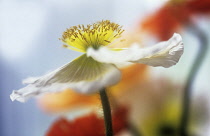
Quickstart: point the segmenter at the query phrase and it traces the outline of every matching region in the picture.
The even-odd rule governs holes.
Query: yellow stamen
[[[101,46],[105,46],[109,44],[114,40],[121,37],[121,35],[124,31],[121,26],[108,20],[103,21],[102,19],[102,21],[95,23],[91,25],[84,26],[84,25],[73,26],[66,30],[63,34],[61,40],[66,44],[67,48],[72,49],[72,48],[75,49],[80,52],[86,52],[87,48],[92,47],[96,49],[97,49]]]

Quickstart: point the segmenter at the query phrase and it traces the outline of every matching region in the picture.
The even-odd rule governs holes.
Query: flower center
[[[104,20],[106,21],[102,21],[89,25],[85,26],[83,25],[73,26],[66,30],[63,34],[61,40],[65,43],[64,47],[77,51],[82,52],[86,52],[87,48],[91,47],[95,49],[97,49],[101,46],[105,46],[109,44],[114,40],[121,37],[121,35],[124,31],[121,26],[115,23],[108,21],[110,20]]]

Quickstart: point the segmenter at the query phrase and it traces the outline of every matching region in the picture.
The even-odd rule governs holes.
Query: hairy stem
[[[105,128],[106,136],[113,136],[112,121],[111,110],[109,101],[108,97],[106,93],[106,89],[102,89],[101,91],[100,89],[100,96],[103,109],[104,117]]]
[[[200,28],[195,25],[191,24],[190,27],[190,29],[197,38],[198,38],[199,42],[199,49],[196,57],[189,74],[184,91],[183,99],[182,112],[180,126],[180,135],[183,136],[189,136],[188,129],[189,116],[190,112],[190,108],[191,98],[190,100],[192,93],[192,86],[194,82],[196,76],[200,68],[206,54],[206,53],[208,46],[208,39],[206,35]]]

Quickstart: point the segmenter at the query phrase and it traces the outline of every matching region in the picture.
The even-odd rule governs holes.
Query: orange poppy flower
[[[41,97],[38,102],[38,104],[42,110],[49,113],[64,112],[73,109],[85,108],[94,109],[96,105],[99,105],[100,103],[99,96],[95,94],[96,95],[86,95],[78,93],[70,89],[57,93],[52,93],[46,94],[42,96]]]
[[[104,136],[104,122],[103,118],[98,117],[96,114],[93,113],[76,119],[74,121],[70,121],[64,118],[61,118],[54,123],[53,124],[47,133],[46,136]],[[126,129],[128,124],[127,117],[128,113],[126,108],[125,107],[121,107],[114,111],[113,114],[113,124],[114,134],[116,134],[124,129]]]
[[[174,32],[179,31],[181,27],[185,24],[189,23],[190,21],[191,16],[197,14],[203,14],[210,13],[210,1],[208,0],[184,0],[180,1],[174,0],[172,0],[167,3],[161,8],[152,15],[148,17],[142,22],[140,24],[141,28],[155,35],[161,40],[165,40],[169,38]]]

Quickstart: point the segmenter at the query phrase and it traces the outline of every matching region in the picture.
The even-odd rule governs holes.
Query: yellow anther
[[[120,37],[124,30],[122,30],[122,26],[119,25],[109,21],[110,20],[102,20],[102,21],[92,24],[84,26],[84,25],[73,26],[68,29],[64,32],[62,37],[61,40],[68,45],[78,49],[83,52],[84,52],[88,49],[86,48],[92,47],[96,49],[100,47],[101,46],[105,46],[109,44],[114,40]]]

